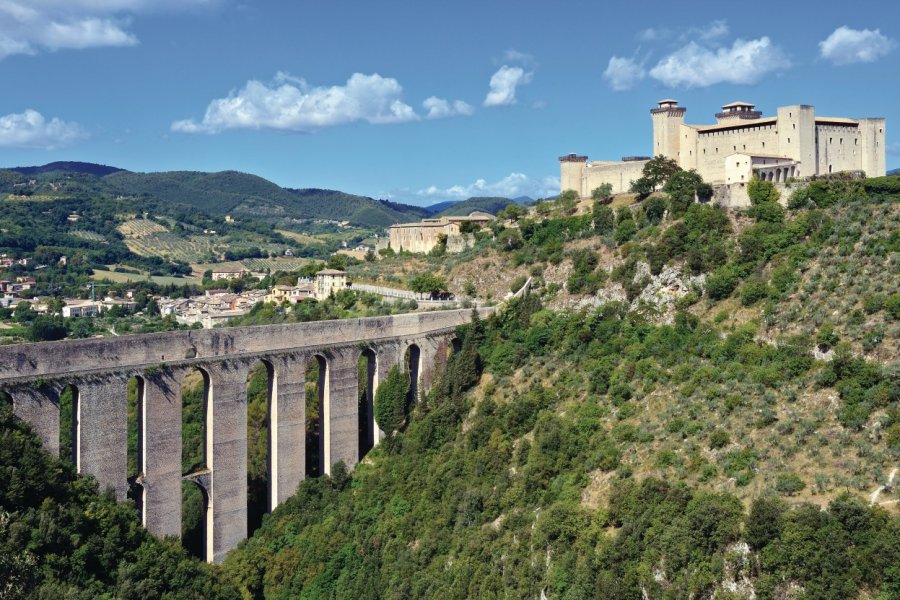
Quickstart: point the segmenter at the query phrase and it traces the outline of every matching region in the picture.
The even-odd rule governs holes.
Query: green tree
[[[401,429],[405,423],[408,413],[408,405],[407,396],[409,388],[409,379],[407,374],[401,372],[399,367],[395,365],[391,369],[384,381],[377,388],[374,400],[374,417],[380,429],[389,435]]]
[[[672,174],[663,187],[663,191],[670,196],[672,217],[676,218],[686,213],[689,207],[697,200],[709,198],[712,194],[712,187],[703,181],[702,177],[694,169],[687,171],[680,170]]]
[[[672,176],[682,170],[675,160],[659,155],[646,162],[642,170],[642,175],[638,180],[631,182],[631,191],[640,195],[645,195],[664,187],[670,180]]]
[[[593,189],[591,193],[591,198],[595,201],[602,202],[608,200],[612,195],[612,184],[608,183],[604,183],[599,186]]]
[[[60,340],[66,337],[67,331],[63,323],[61,318],[41,315],[39,315],[31,322],[26,336],[29,341],[35,342]]]
[[[428,272],[415,275],[410,281],[410,289],[418,293],[436,294],[447,290],[447,283],[444,278],[433,273]]]
[[[598,235],[606,235],[612,232],[614,228],[614,212],[612,208],[595,201],[593,205],[592,216],[593,224],[595,231]]]

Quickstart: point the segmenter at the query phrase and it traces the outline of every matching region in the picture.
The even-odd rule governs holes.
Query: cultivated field
[[[98,281],[107,280],[117,283],[123,283],[145,281],[151,281],[159,285],[182,285],[186,284],[197,285],[201,283],[200,279],[196,277],[151,276],[145,272],[141,274],[123,272],[108,270],[94,270],[91,278]]]

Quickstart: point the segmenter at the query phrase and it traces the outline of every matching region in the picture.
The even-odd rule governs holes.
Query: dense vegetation
[[[142,529],[132,505],[116,503],[110,496],[98,495],[94,480],[75,476],[72,467],[47,455],[30,429],[14,418],[8,405],[0,402],[0,598],[53,598],[90,599],[103,597],[142,600],[149,598],[239,598],[232,587],[224,583],[221,573],[188,557],[176,542],[158,540]]]
[[[259,533],[226,561],[226,570],[250,597],[447,597],[561,597],[638,598],[678,598],[724,592],[726,583],[755,586],[757,598],[775,598],[793,586],[814,599],[855,597],[863,588],[885,600],[900,592],[900,520],[849,495],[838,495],[825,510],[802,503],[791,506],[781,498],[797,494],[789,477],[764,489],[748,508],[725,486],[709,487],[732,476],[749,483],[761,458],[754,448],[721,440],[737,431],[703,424],[703,411],[731,412],[725,373],[745,382],[741,402],[761,402],[773,388],[808,384],[807,377],[820,368],[800,352],[757,344],[740,333],[725,336],[685,314],[672,326],[653,326],[615,306],[569,316],[544,310],[531,298],[483,325],[464,328],[464,345],[431,396],[415,408],[407,428],[347,477],[303,482],[297,495],[267,519]],[[641,426],[651,388],[701,386],[702,408],[674,411],[660,431]],[[660,452],[658,472],[636,476],[637,459],[658,436],[675,437],[685,453]],[[482,361],[495,383],[484,384],[476,395],[461,393],[477,379]],[[757,389],[756,374],[770,369],[780,379]],[[696,472],[702,485],[678,483],[684,472]],[[591,499],[600,481],[606,503]],[[529,374],[523,382],[511,377],[515,369]],[[885,383],[884,375],[875,368],[875,380]],[[773,429],[773,423],[758,423],[760,430]]]

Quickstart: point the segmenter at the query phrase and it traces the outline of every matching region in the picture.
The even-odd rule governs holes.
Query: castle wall
[[[862,164],[862,150],[860,146],[860,137],[857,125],[838,125],[826,123],[816,123],[816,133],[818,154],[817,161],[817,174],[824,174],[848,171],[861,170]]]
[[[816,157],[817,152],[816,140],[815,112],[813,106],[801,105],[792,105],[778,108],[777,113],[778,135],[778,153],[800,163],[796,168],[798,177],[806,176],[815,173]]]
[[[589,164],[584,170],[584,176],[580,188],[580,197],[590,197],[593,190],[603,184],[608,183],[612,185],[612,193],[623,193],[629,191],[631,182],[641,177],[643,166],[649,161],[630,161],[624,162]]]

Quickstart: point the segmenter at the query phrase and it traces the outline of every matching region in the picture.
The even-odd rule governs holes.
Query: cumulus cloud
[[[425,116],[426,119],[439,119],[457,116],[468,116],[474,113],[474,107],[461,100],[452,101],[452,103],[447,100],[433,96],[428,98],[422,103],[424,108],[427,112]]]
[[[204,117],[199,122],[191,119],[176,121],[171,127],[173,131],[188,133],[215,133],[229,129],[267,129],[302,132],[311,132],[322,128],[361,121],[377,124],[389,124],[413,121],[420,118],[413,108],[401,100],[402,88],[396,79],[383,77],[377,73],[369,75],[355,72],[345,84],[328,87],[312,87],[302,80],[280,72],[271,84],[251,80],[241,89],[233,92],[226,97],[212,100],[206,110]]]
[[[659,61],[649,72],[650,76],[669,87],[707,87],[718,83],[753,84],[769,73],[781,70],[791,65],[783,53],[767,36],[753,40],[736,40],[731,47],[708,48],[692,41]]]
[[[462,200],[474,196],[493,196],[513,198],[523,196],[538,198],[553,196],[559,192],[560,181],[558,177],[549,176],[538,179],[533,179],[520,172],[515,172],[495,182],[490,183],[483,179],[479,179],[472,183],[465,185],[455,185],[448,188],[433,186],[417,191],[415,195],[422,197],[440,199]]]
[[[607,68],[603,73],[603,77],[614,91],[625,91],[633,88],[635,84],[647,75],[642,64],[638,63],[635,59],[623,57],[614,56],[610,58]]]
[[[131,46],[138,43],[136,36],[127,30],[134,15],[144,12],[155,12],[187,9],[217,4],[219,0],[0,0],[0,59],[15,54],[35,54],[43,50],[83,49],[93,47],[114,47]]]
[[[66,122],[56,118],[48,120],[40,113],[29,108],[22,113],[17,113],[0,116],[0,146],[18,148],[33,148],[52,149],[69,144],[86,136],[84,130],[76,123]]]
[[[506,106],[511,105],[516,103],[516,90],[519,85],[528,84],[532,79],[534,73],[525,71],[522,67],[512,67],[504,64],[499,70],[492,75],[490,82],[490,89],[483,103],[485,107]]]
[[[871,30],[856,30],[842,25],[834,31],[824,40],[819,43],[821,57],[830,61],[836,65],[843,65],[872,62],[890,53],[896,46],[896,42],[881,33],[879,29]]]

